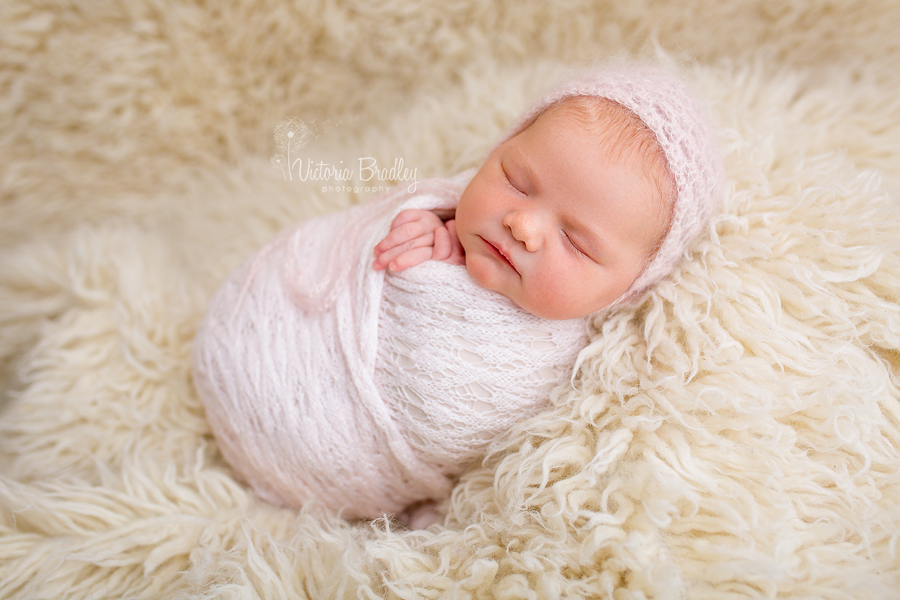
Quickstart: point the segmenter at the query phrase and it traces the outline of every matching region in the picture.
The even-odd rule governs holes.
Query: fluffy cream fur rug
[[[0,10],[0,394],[0,597],[5,598],[748,598],[899,598],[900,589],[900,59],[898,2],[726,2],[703,0],[631,2],[368,2],[364,0],[74,3],[8,0]],[[348,524],[312,506],[298,513],[264,504],[234,480],[217,452],[190,382],[188,360],[192,337],[209,295],[231,268],[278,230],[301,218],[363,201],[380,178],[364,181],[357,167],[338,192],[319,181],[287,179],[272,165],[274,128],[292,115],[311,130],[305,152],[318,162],[358,166],[361,157],[388,168],[399,158],[421,178],[473,167],[532,95],[577,66],[620,52],[651,54],[677,62],[710,103],[724,148],[730,185],[723,208],[689,262],[636,309],[598,321],[574,388],[558,390],[547,413],[523,423],[459,482],[442,523],[424,531],[401,531],[385,523]]]

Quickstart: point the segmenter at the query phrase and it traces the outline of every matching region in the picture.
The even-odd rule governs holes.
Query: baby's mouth
[[[500,260],[504,262],[512,269],[518,274],[519,274],[518,270],[515,267],[508,256],[497,246],[483,237],[479,236],[482,240],[487,246]]]

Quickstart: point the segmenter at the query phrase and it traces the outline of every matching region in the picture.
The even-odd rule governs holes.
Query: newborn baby
[[[467,171],[452,179],[424,182],[414,194],[403,187],[349,211],[306,221],[278,237],[233,273],[212,299],[194,345],[194,380],[221,451],[236,473],[267,500],[293,507],[319,501],[348,518],[374,518],[447,497],[456,477],[483,454],[490,441],[541,409],[551,388],[570,379],[577,355],[587,342],[586,317],[599,310],[633,300],[671,270],[706,223],[717,201],[722,175],[709,128],[684,84],[662,71],[645,65],[624,64],[588,72],[561,85],[526,113],[475,174]]]

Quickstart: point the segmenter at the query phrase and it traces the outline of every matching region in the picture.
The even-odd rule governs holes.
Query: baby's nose
[[[539,225],[535,217],[523,211],[515,211],[509,213],[503,220],[504,226],[508,228],[515,239],[523,243],[529,252],[534,252],[540,249],[542,245],[542,237],[540,233]]]

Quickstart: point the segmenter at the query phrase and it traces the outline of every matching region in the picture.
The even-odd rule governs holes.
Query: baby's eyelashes
[[[566,243],[570,248],[580,258],[600,264],[600,261],[596,258],[594,254],[588,252],[570,236],[568,232],[564,231],[562,233]]]
[[[510,175],[506,168],[501,165],[501,169],[508,184],[517,192],[521,194],[526,195],[521,186],[516,183]]]
[[[585,252],[575,243],[567,232],[563,232],[563,236],[570,247],[580,254],[587,256]]]

